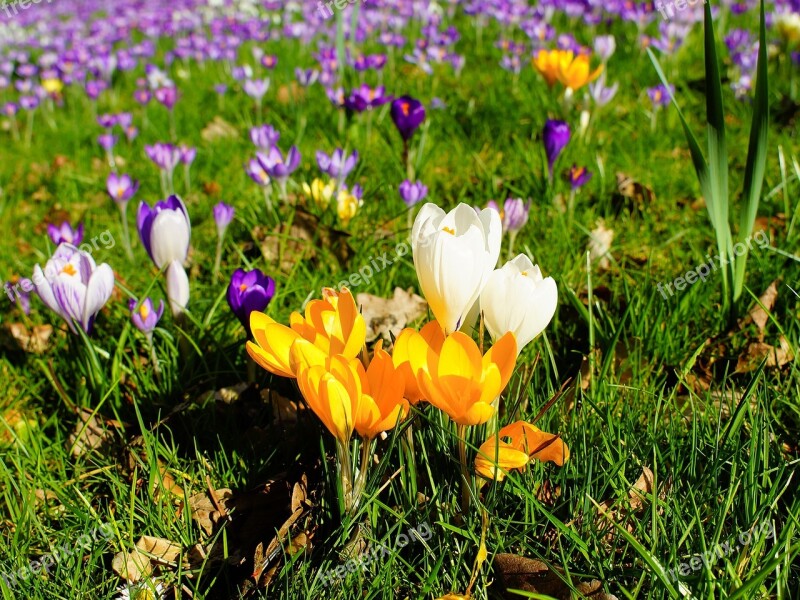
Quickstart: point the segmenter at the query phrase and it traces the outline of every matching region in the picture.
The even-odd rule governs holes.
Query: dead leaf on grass
[[[69,437],[69,442],[72,455],[78,457],[101,448],[113,439],[113,435],[108,427],[122,428],[121,424],[112,420],[105,420],[90,409],[84,408],[80,412],[78,422]]]
[[[748,345],[747,349],[740,355],[736,366],[735,373],[748,373],[758,368],[762,361],[766,358],[765,368],[781,368],[795,359],[791,348],[785,337],[781,335],[778,347],[762,342],[754,342]]]
[[[357,303],[367,324],[367,342],[371,342],[380,337],[389,342],[392,335],[396,337],[407,324],[426,314],[427,304],[423,298],[411,292],[396,287],[392,298],[384,298],[366,293],[357,294]]]
[[[42,325],[34,325],[31,330],[24,323],[8,323],[5,327],[8,336],[20,350],[27,353],[43,355],[51,346],[50,339],[54,331],[52,326],[46,324]]]
[[[615,235],[614,230],[606,228],[602,220],[598,222],[595,229],[591,232],[588,246],[591,262],[598,261],[598,268],[601,270],[608,270],[610,266],[609,251]]]
[[[235,139],[239,137],[239,132],[237,128],[224,120],[221,116],[217,115],[213,119],[201,132],[201,137],[204,141],[211,142],[221,139]]]
[[[561,567],[551,567],[545,562],[513,554],[501,553],[495,555],[492,564],[493,569],[497,574],[504,598],[511,600],[521,596],[510,590],[518,590],[532,594],[546,595],[561,600],[571,600],[573,596],[572,588],[568,584],[569,578]],[[575,588],[583,598],[588,598],[592,600],[616,600],[616,597],[605,593],[602,589],[602,583],[596,579],[589,582],[573,584]]]

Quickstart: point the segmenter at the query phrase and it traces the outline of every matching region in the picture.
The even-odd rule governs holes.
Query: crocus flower
[[[165,143],[157,143],[152,145],[145,145],[144,150],[149,159],[161,170],[169,174],[173,172],[175,168],[181,160],[181,153],[179,149],[171,144]]]
[[[399,194],[404,203],[410,208],[425,198],[428,193],[428,188],[421,182],[417,181],[412,183],[410,180],[404,180],[399,187]]]
[[[362,85],[352,90],[349,96],[345,99],[344,104],[347,109],[357,112],[362,112],[366,110],[370,110],[376,107],[384,105],[392,100],[391,96],[386,95],[384,86],[379,86],[372,88],[366,84]]]
[[[610,58],[614,53],[616,49],[615,36],[608,34],[610,35],[602,35],[595,38],[593,46],[595,52],[603,63],[607,63]]]
[[[604,71],[594,82],[589,85],[589,91],[592,98],[597,106],[601,107],[606,105],[613,99],[617,92],[620,84],[617,82],[610,86],[606,86],[606,75]]]
[[[364,345],[366,337],[366,322],[361,314],[350,291],[344,288],[339,292],[325,287],[322,300],[313,300],[306,305],[305,315],[295,312],[289,317],[290,327],[284,326],[262,312],[256,311],[251,314],[250,321],[254,341],[246,343],[248,352],[255,362],[267,371],[280,376],[294,378],[299,364],[290,362],[290,354],[293,344],[299,340],[308,340],[326,357],[340,355],[347,360],[357,357]]]
[[[319,71],[312,69],[308,69],[304,70],[299,67],[295,68],[295,76],[299,84],[304,87],[307,87],[314,84],[318,80],[319,76]]]
[[[118,140],[117,136],[110,134],[103,134],[97,137],[97,141],[101,148],[107,152],[111,152]]]
[[[561,121],[548,119],[545,124],[543,131],[543,140],[548,163],[548,167],[551,178],[553,173],[553,167],[558,157],[570,140],[570,129],[568,123]]]
[[[195,158],[196,158],[197,150],[195,147],[190,147],[186,145],[181,145],[178,147],[178,151],[180,158],[180,162],[187,166],[192,164]]]
[[[486,327],[493,339],[498,339],[509,331],[515,334],[518,352],[543,331],[554,315],[557,304],[557,287],[552,277],[543,278],[539,267],[534,265],[527,256],[521,254],[491,274],[480,298],[480,308],[483,313]]]
[[[177,195],[172,195],[166,200],[157,202],[152,208],[144,201],[140,202],[137,218],[137,226],[140,238],[145,249],[157,268],[162,269],[176,261],[181,264],[187,259],[191,234],[191,226],[187,210],[182,200]]]
[[[178,98],[178,91],[176,87],[170,86],[157,88],[154,94],[155,100],[171,111],[177,102]]]
[[[254,311],[263,312],[267,307],[275,294],[275,281],[258,269],[247,271],[238,268],[232,275],[227,292],[227,301],[232,311],[242,324],[250,337],[250,316]]]
[[[306,195],[312,198],[318,207],[323,210],[327,209],[336,190],[336,182],[331,180],[326,183],[321,178],[315,178],[310,185],[304,182],[303,189]]]
[[[502,214],[502,223],[503,231],[514,233],[519,231],[528,222],[530,207],[530,201],[526,204],[522,199],[516,198],[508,198],[504,203]]]
[[[671,85],[669,89],[662,84],[660,84],[652,88],[648,88],[647,93],[655,109],[660,108],[669,104],[671,100],[671,97],[674,92],[674,87]]]
[[[447,336],[438,352],[430,348],[425,352],[426,366],[417,372],[417,381],[424,398],[433,405],[443,411],[458,425],[469,426],[484,424],[494,415],[495,409],[492,404],[507,385],[516,363],[516,343],[513,333],[508,333],[502,337],[482,356],[476,342],[466,334],[457,331]]]
[[[126,204],[135,194],[139,187],[139,182],[133,179],[127,174],[119,175],[113,172],[107,177],[106,188],[109,195],[116,204]]]
[[[258,148],[262,150],[268,150],[275,146],[280,138],[280,134],[275,128],[270,125],[261,125],[250,129],[250,138],[253,144]]]
[[[425,107],[420,101],[408,96],[403,96],[394,100],[391,107],[391,117],[401,136],[406,141],[410,139],[418,128],[424,121],[426,116]]]
[[[245,171],[250,178],[256,183],[261,186],[267,186],[270,182],[270,176],[257,158],[253,158],[245,166]]]
[[[114,284],[114,274],[108,264],[97,265],[91,255],[68,243],[59,245],[52,257],[47,262],[44,270],[37,264],[34,269],[32,280],[37,293],[44,303],[48,307],[65,320],[74,334],[79,326],[86,334],[90,333],[96,316],[112,295]]]
[[[235,213],[234,207],[224,202],[218,202],[213,208],[213,214],[216,225],[219,239],[220,238],[224,237],[224,234],[234,217]]]
[[[285,181],[298,166],[301,158],[301,156],[296,146],[292,146],[286,156],[285,161],[283,155],[277,147],[273,146],[267,153],[258,152],[256,155],[261,166],[272,178]]]
[[[358,151],[353,151],[349,156],[345,156],[343,149],[337,148],[330,156],[322,151],[317,151],[316,156],[318,166],[323,173],[340,182],[343,182],[354,168],[358,160]]]
[[[430,321],[419,332],[411,328],[403,329],[395,340],[392,356],[394,365],[404,374],[405,386],[404,396],[410,403],[415,404],[423,399],[423,394],[419,387],[417,375],[420,371],[427,368],[427,352],[430,350],[438,355],[445,340],[444,334],[439,324],[435,321]]]
[[[163,300],[161,300],[157,309],[154,306],[152,299],[149,297],[138,303],[138,309],[136,299],[130,299],[128,304],[133,324],[141,331],[146,334],[150,334],[156,326],[163,314],[165,308]]]
[[[544,462],[552,461],[560,467],[569,459],[570,453],[566,444],[556,435],[544,432],[533,425],[523,421],[518,421],[500,429],[497,435],[492,435],[481,446],[475,459],[475,469],[478,475],[489,480],[502,481],[510,470],[523,470],[530,461],[534,459]]]
[[[77,227],[73,229],[69,222],[64,222],[59,226],[52,224],[48,224],[47,229],[48,235],[53,243],[57,246],[63,243],[70,244],[76,246],[80,246],[84,235],[84,223],[78,223]]]
[[[152,99],[152,95],[150,91],[146,89],[141,88],[135,90],[133,94],[134,99],[138,104],[143,105],[147,105],[150,101]]]
[[[590,72],[590,60],[588,55],[580,54],[576,57],[573,51],[557,50],[540,50],[534,59],[533,63],[535,67],[542,75],[550,87],[557,81],[561,82],[567,89],[569,93],[576,91],[599,76],[603,69],[602,63],[595,71]]]
[[[264,79],[247,79],[243,86],[245,93],[260,103],[268,91],[270,80],[266,78]]]
[[[439,324],[446,333],[457,331],[461,327],[468,312],[480,295],[499,258],[501,245],[502,227],[499,215],[495,210],[485,209],[479,213],[464,203],[447,213],[431,202],[422,207],[416,218],[412,229],[411,240],[414,263],[422,292]]]
[[[591,178],[593,174],[584,167],[577,167],[574,163],[571,169],[570,169],[568,177],[572,190],[576,190],[584,186]]]
[[[262,66],[270,70],[274,69],[278,61],[278,57],[274,55],[265,55],[261,57],[261,61]]]
[[[97,117],[97,121],[99,125],[105,129],[110,129],[114,127],[117,123],[117,116],[113,114],[102,114]]]
[[[354,185],[351,190],[346,187],[342,187],[337,194],[337,214],[341,222],[346,225],[357,213],[358,209],[363,205],[362,195],[363,191],[360,185]]]

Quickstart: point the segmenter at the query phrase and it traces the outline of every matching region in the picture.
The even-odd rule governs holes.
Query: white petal
[[[99,312],[106,303],[112,294],[115,280],[113,271],[108,264],[102,263],[91,276],[87,286],[83,313],[81,322],[85,330],[91,318]]]
[[[155,218],[152,224],[150,242],[154,262],[158,268],[162,268],[174,261],[178,261],[182,264],[185,260],[188,252],[190,236],[190,228],[185,216],[181,211],[169,210],[163,210]]]
[[[167,292],[172,312],[176,316],[183,313],[189,300],[190,292],[188,277],[181,263],[177,260],[170,263],[166,272],[167,288]]]

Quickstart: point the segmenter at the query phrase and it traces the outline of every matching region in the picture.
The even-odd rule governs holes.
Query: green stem
[[[470,475],[467,462],[466,441],[466,426],[462,425],[457,425],[457,431],[459,455],[461,470],[461,511],[464,519],[469,511],[470,497]]]

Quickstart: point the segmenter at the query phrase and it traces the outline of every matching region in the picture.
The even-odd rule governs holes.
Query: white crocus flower
[[[518,352],[545,329],[554,315],[557,304],[557,286],[552,277],[543,278],[538,265],[534,265],[527,256],[520,254],[490,275],[488,282],[481,295],[480,302],[486,327],[493,339],[497,339],[510,330],[516,335]]]
[[[463,203],[447,213],[431,202],[422,207],[415,220],[412,230],[411,241],[414,263],[421,289],[436,319],[447,334],[459,330],[464,323],[467,313],[479,297],[496,265],[500,254],[502,230],[500,216],[496,210],[486,209],[478,213],[471,207]]]

